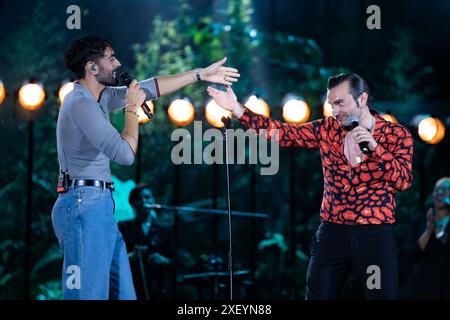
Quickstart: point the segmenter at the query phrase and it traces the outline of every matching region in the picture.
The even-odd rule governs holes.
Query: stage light
[[[185,126],[189,124],[194,120],[195,114],[195,109],[193,105],[190,101],[185,98],[181,99],[175,99],[169,106],[167,111],[170,121],[174,124],[178,126]]]
[[[282,112],[282,116],[284,120],[288,123],[299,124],[307,122],[310,116],[310,109],[306,102],[300,98],[296,97],[289,97],[284,101],[286,101],[283,106]]]
[[[330,117],[328,116],[332,116],[332,105],[327,101],[325,101],[323,105],[323,114],[325,118]]]
[[[387,121],[394,123],[398,123],[398,122],[397,118],[392,115],[389,113],[386,113],[382,114],[382,117]]]
[[[60,107],[63,103],[65,96],[72,91],[74,87],[74,83],[73,82],[65,81],[67,82],[63,82],[63,83],[58,90],[58,97],[60,105]]]
[[[259,97],[255,95],[251,95],[247,100],[244,105],[253,112],[268,117],[270,116],[270,110],[269,106],[266,101]]]
[[[18,100],[20,105],[25,109],[32,111],[39,109],[43,105],[46,96],[44,88],[42,84],[35,82],[25,82],[19,90],[18,95]]]
[[[205,111],[205,116],[207,121],[213,126],[217,128],[221,128],[225,126],[224,125],[222,121],[222,117],[227,117],[231,118],[233,114],[229,111],[221,107],[212,99],[213,100],[210,100],[206,106]]]
[[[426,117],[419,122],[418,127],[418,133],[420,138],[425,142],[429,144],[436,144],[440,142],[444,138],[445,134],[445,127],[441,120],[437,118],[431,117]]]
[[[3,81],[0,80],[0,106],[4,101],[6,96],[6,92]]]
[[[384,119],[384,120],[394,123],[398,123],[398,121],[396,117],[392,115],[390,111],[385,111],[387,112],[382,112],[381,115]]]
[[[145,113],[141,107],[139,107],[137,112],[138,114],[138,120],[139,124],[144,124],[150,121],[150,120]],[[152,114],[154,114],[154,105],[152,101],[150,100],[145,102],[150,109]]]

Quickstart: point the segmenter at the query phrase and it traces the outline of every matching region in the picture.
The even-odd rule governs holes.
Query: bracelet
[[[139,116],[137,112],[132,111],[125,108],[125,112],[128,112],[134,114],[138,119],[139,117]]]
[[[195,69],[195,76],[197,81],[201,81],[201,79],[198,69]]]

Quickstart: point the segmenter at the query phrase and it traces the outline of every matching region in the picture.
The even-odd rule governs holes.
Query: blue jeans
[[[64,299],[77,299],[86,300],[95,299],[132,300],[136,299],[125,243],[114,219],[113,215],[115,206],[111,190],[100,187],[81,186],[79,187],[70,187],[68,192],[59,194],[52,211],[52,223],[60,245],[64,253],[64,260],[62,274],[62,285]]]

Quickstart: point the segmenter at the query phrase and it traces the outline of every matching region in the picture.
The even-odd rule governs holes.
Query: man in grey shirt
[[[236,69],[224,67],[225,58],[205,68],[197,69],[174,75],[147,79],[138,83],[134,79],[129,87],[112,87],[118,84],[116,72],[121,65],[115,56],[111,43],[107,40],[94,36],[89,36],[74,41],[65,53],[65,63],[67,68],[73,72],[77,79],[73,91],[66,96],[58,116],[57,131],[57,146],[61,177],[58,187],[58,197],[52,211],[53,226],[60,245],[64,252],[64,259],[62,281],[64,299],[136,299],[126,250],[122,237],[113,218],[114,202],[112,194],[113,188],[111,181],[110,159],[122,165],[130,165],[134,162],[138,141],[138,123],[137,110],[146,99],[156,99],[160,96],[168,94],[200,80],[227,85],[237,81],[239,75]],[[125,126],[120,134],[109,122],[109,112],[121,108],[125,108]],[[66,187],[62,182],[65,178],[67,182]]]

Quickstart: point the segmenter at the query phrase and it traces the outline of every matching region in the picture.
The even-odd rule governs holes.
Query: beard
[[[106,72],[104,69],[100,68],[99,73],[97,76],[97,81],[102,84],[106,86],[117,86],[119,83],[119,81],[117,77],[116,76],[116,69],[109,72]]]
[[[346,130],[350,130],[352,129],[348,120],[350,116],[355,116],[359,119],[361,114],[359,115],[355,114],[355,112],[351,112],[353,113],[342,113],[335,117],[338,121],[341,127],[342,127]],[[358,101],[356,99],[355,101],[358,109],[357,110],[361,111],[360,105]]]
[[[350,116],[350,114],[344,113],[343,114],[339,114],[339,115],[335,117],[338,121],[341,127],[345,127],[349,126],[348,119]]]

